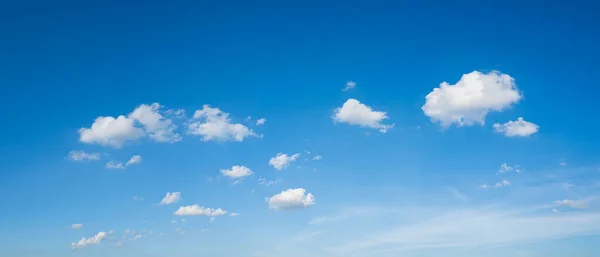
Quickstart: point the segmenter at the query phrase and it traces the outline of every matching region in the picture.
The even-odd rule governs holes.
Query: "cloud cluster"
[[[229,117],[229,113],[225,113],[218,108],[213,108],[208,105],[203,105],[202,110],[196,110],[188,126],[188,133],[192,135],[201,136],[203,141],[209,141],[213,140],[222,141],[234,141],[241,142],[248,137],[260,137],[252,130],[240,123],[233,123]]]
[[[88,238],[83,237],[77,242],[73,242],[70,247],[74,249],[79,248],[83,248],[92,245],[100,244],[101,242],[107,238],[107,233],[105,232],[100,232],[95,235],[95,236]]]

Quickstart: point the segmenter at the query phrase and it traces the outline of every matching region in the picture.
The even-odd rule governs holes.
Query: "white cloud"
[[[81,142],[92,144],[97,144],[118,148],[122,147],[124,143],[137,140],[144,136],[145,134],[143,130],[134,126],[134,120],[130,118],[120,115],[116,119],[110,116],[104,117],[98,117],[94,122],[90,128],[83,128],[79,129],[80,139]]]
[[[165,197],[161,200],[160,204],[162,205],[166,205],[170,204],[175,203],[180,200],[181,194],[180,192],[168,192]]]
[[[556,208],[552,208],[552,212],[557,213],[559,212]]]
[[[96,119],[90,128],[81,128],[79,131],[80,137],[80,141],[85,143],[96,144],[118,148],[122,147],[125,143],[135,141],[147,135],[151,139],[158,142],[177,142],[182,140],[181,136],[175,132],[177,126],[173,124],[172,120],[163,117],[159,112],[162,107],[159,103],[154,103],[150,105],[143,104],[139,106],[131,113],[128,116],[120,115],[116,118],[109,116],[101,116]]]
[[[225,176],[236,179],[241,178],[252,175],[254,173],[250,169],[244,166],[236,166],[238,165],[234,166],[230,169],[223,169],[219,171]]]
[[[233,141],[242,142],[245,138],[250,136],[259,137],[256,133],[247,127],[239,123],[232,123],[228,113],[223,112],[217,108],[212,108],[208,105],[203,105],[203,109],[195,111],[194,115],[188,126],[188,134],[201,136],[203,141],[217,140],[222,141]]]
[[[106,168],[111,169],[124,169],[125,167],[122,162],[111,161],[106,164]]]
[[[287,210],[307,208],[315,204],[315,197],[310,193],[306,193],[306,190],[303,188],[297,188],[295,189],[290,189],[286,190],[267,199],[268,204],[270,209],[279,210]]]
[[[158,103],[154,103],[150,105],[143,104],[137,107],[129,116],[130,118],[135,120],[140,123],[143,127],[148,136],[155,141],[160,142],[167,142],[171,143],[181,141],[182,139],[180,135],[175,132],[177,126],[173,124],[172,120],[164,118],[158,111],[163,107]]]
[[[100,232],[94,236],[90,238],[87,238],[83,237],[77,242],[75,242],[71,243],[71,247],[74,249],[78,248],[82,248],[86,247],[90,245],[100,244],[103,240],[105,240],[107,236],[107,232]]]
[[[489,185],[485,184],[480,187],[482,188],[500,188],[508,186],[511,184],[508,180],[503,180],[500,182],[498,182],[494,185]]]
[[[129,166],[135,164],[137,164],[141,162],[142,158],[140,155],[134,155],[134,156],[130,158],[131,159],[127,161],[125,165],[125,166]]]
[[[241,214],[235,213],[231,213],[230,216],[233,217],[238,216]]]
[[[78,229],[83,228],[83,224],[72,224],[71,227],[73,229]]]
[[[134,241],[136,241],[142,238],[142,235],[140,234],[135,235],[132,239]]]
[[[215,221],[215,217],[211,217],[209,221],[211,223],[213,223]]]
[[[340,107],[336,108],[332,117],[332,119],[336,122],[346,123],[352,125],[358,125],[362,127],[366,127],[376,129],[378,129],[381,133],[385,133],[389,129],[393,128],[394,124],[389,125],[381,123],[386,119],[388,119],[386,112],[375,111],[370,107],[366,105],[359,102],[358,100],[350,98]]]
[[[345,86],[342,90],[342,91],[346,91],[356,87],[357,84],[353,81],[347,81],[347,82]]]
[[[517,136],[526,137],[538,132],[539,126],[533,123],[526,121],[520,116],[516,121],[509,121],[503,124],[495,123],[493,126],[496,132],[501,133],[508,137],[513,137]]]
[[[180,228],[176,228],[178,229],[175,229],[175,233],[176,232],[181,235],[183,235],[187,232],[186,231]]]
[[[99,160],[100,158],[100,154],[98,153],[88,153],[82,150],[73,150],[75,151],[70,151],[67,157],[69,160],[76,161],[84,161]]]
[[[221,209],[222,208],[215,209],[207,208],[199,206],[196,204],[187,206],[182,206],[173,214],[180,216],[204,216],[213,217],[226,215],[227,213],[226,211]]]
[[[516,173],[520,173],[520,170],[519,165],[513,165],[511,166],[506,163],[502,163],[498,171],[499,173],[503,173],[515,171]]]
[[[266,121],[266,118],[261,118],[257,120],[256,123],[257,127],[259,125],[264,125]]]
[[[132,199],[136,201],[142,201],[145,199],[143,197],[137,196],[133,196]]]
[[[426,96],[426,101],[422,108],[423,112],[427,116],[434,122],[439,122],[442,127],[448,127],[453,124],[460,126],[467,126],[477,124],[484,125],[486,116],[489,112],[494,111],[499,112],[518,102],[522,97],[518,90],[513,78],[509,75],[498,72],[492,72],[485,74],[475,71],[468,74],[464,74],[461,78],[454,86],[446,82],[441,83],[439,88],[436,88]]]
[[[322,158],[322,156],[318,155],[312,158],[314,159],[311,160],[321,160]]]
[[[573,200],[566,199],[562,200],[558,200],[553,203],[556,205],[561,205],[568,206],[572,208],[578,208],[576,209],[586,208],[587,206],[587,202],[583,200]]]
[[[282,153],[278,153],[275,157],[270,158],[269,163],[269,165],[273,166],[275,169],[279,170],[283,170],[289,167],[290,163],[294,161],[301,156],[300,155],[299,153],[289,156],[286,154]]]
[[[562,166],[567,166],[567,163],[563,161],[564,162],[560,162],[559,165]]]

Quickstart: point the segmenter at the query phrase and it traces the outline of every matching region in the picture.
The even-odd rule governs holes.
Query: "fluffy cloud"
[[[273,166],[275,169],[280,170],[286,169],[290,164],[290,163],[294,161],[301,156],[300,155],[299,153],[289,156],[287,154],[279,153],[274,157],[270,158],[269,163],[269,165]]]
[[[127,116],[121,115],[116,118],[109,116],[105,117],[101,116],[96,119],[90,128],[81,128],[79,131],[81,142],[119,148],[128,142],[135,141],[145,136],[149,137],[153,140],[159,142],[176,142],[181,141],[181,136],[174,131],[178,127],[169,119],[164,118],[159,112],[162,107],[159,103],[154,103],[150,105],[143,104],[139,106],[131,113]]]
[[[359,102],[358,100],[350,98],[340,107],[336,108],[332,117],[332,119],[336,122],[346,123],[352,125],[358,125],[362,127],[366,127],[376,129],[378,129],[381,133],[385,133],[389,129],[393,128],[394,124],[389,125],[381,123],[386,119],[388,119],[386,112],[375,111],[370,107],[366,105]]]
[[[180,216],[206,216],[211,217],[222,216],[227,214],[227,211],[220,209],[222,208],[215,209],[207,208],[196,205],[182,206],[173,214]]]
[[[303,188],[297,188],[295,189],[290,189],[286,190],[267,199],[268,204],[270,209],[277,210],[289,210],[307,208],[315,204],[315,197],[310,193],[306,193],[306,190]]]
[[[127,161],[125,165],[125,166],[129,166],[131,165],[140,163],[142,159],[140,155],[134,155],[134,156],[130,158],[131,159]]]
[[[250,169],[244,166],[236,166],[238,165],[234,166],[230,169],[224,169],[220,170],[221,173],[226,176],[230,178],[241,178],[252,175],[253,173]]]
[[[86,247],[90,245],[100,244],[103,240],[105,240],[107,236],[107,232],[99,232],[98,234],[90,238],[81,237],[83,238],[77,242],[75,242],[71,243],[71,247],[74,249],[78,248],[82,248]]]
[[[154,103],[150,105],[143,104],[137,107],[129,116],[130,118],[135,120],[140,123],[143,127],[148,136],[155,141],[160,142],[177,142],[182,140],[181,136],[175,132],[177,126],[173,124],[172,120],[164,118],[158,111],[163,107],[158,103]]]
[[[82,150],[73,150],[75,151],[70,151],[67,157],[69,160],[76,161],[82,161],[99,160],[100,158],[100,154],[98,153],[88,153]]]
[[[264,125],[266,121],[266,118],[261,118],[257,120],[256,123],[257,127],[259,125]]]
[[[223,112],[217,108],[212,108],[208,105],[203,105],[203,109],[195,111],[194,115],[188,126],[188,134],[201,136],[203,141],[217,140],[224,141],[233,141],[242,142],[247,137],[251,136],[260,137],[247,127],[239,123],[232,123],[228,113]]]
[[[561,205],[568,206],[572,208],[578,208],[576,209],[586,208],[587,206],[587,202],[582,200],[573,200],[566,199],[562,200],[558,200],[553,203],[556,205]]]
[[[179,192],[168,192],[165,197],[161,200],[160,204],[163,205],[165,205],[175,203],[180,200],[181,193]]]
[[[110,117],[98,117],[90,128],[81,128],[79,131],[81,142],[92,144],[98,144],[118,148],[122,147],[124,143],[137,140],[145,135],[144,131],[134,125],[134,120],[121,115],[116,118]]]
[[[83,228],[83,224],[72,224],[71,227],[73,229],[78,229]]]
[[[513,137],[517,136],[526,137],[538,132],[539,126],[533,123],[526,121],[520,116],[516,121],[509,121],[503,124],[496,123],[492,126],[496,132],[501,133],[508,137]]]
[[[454,86],[446,82],[441,83],[439,88],[436,88],[426,96],[426,101],[422,108],[423,112],[427,116],[434,122],[439,122],[441,126],[448,127],[453,124],[460,126],[467,126],[477,124],[484,125],[486,116],[489,112],[494,111],[499,112],[518,102],[522,97],[518,90],[513,78],[509,75],[498,72],[492,72],[485,74],[475,71],[468,74],[464,74],[461,78]]]
[[[489,185],[485,184],[480,187],[483,188],[499,188],[509,186],[511,184],[508,180],[504,180],[500,182],[498,182],[494,185]]]
[[[348,81],[345,86],[342,90],[342,91],[346,91],[351,89],[355,87],[356,87],[357,84],[353,81]]]

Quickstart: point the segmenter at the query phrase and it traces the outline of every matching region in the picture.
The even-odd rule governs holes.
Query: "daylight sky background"
[[[600,37],[599,5],[593,1],[508,1],[500,3],[481,1],[220,1],[6,1],[0,4],[0,115],[2,120],[0,146],[0,255],[27,257],[128,257],[257,256],[274,257],[509,256],[600,256],[600,122],[597,80]]]

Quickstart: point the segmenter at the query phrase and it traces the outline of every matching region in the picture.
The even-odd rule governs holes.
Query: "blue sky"
[[[600,240],[600,144],[596,79],[600,22],[594,15],[600,6],[590,2],[554,3],[542,2],[489,4],[477,0],[451,4],[438,1],[344,1],[304,1],[295,4],[279,1],[150,2],[96,1],[13,1],[0,7],[0,115],[2,119],[0,146],[0,194],[4,195],[0,215],[0,255],[32,257],[279,256],[385,257],[390,256],[598,256]]]

